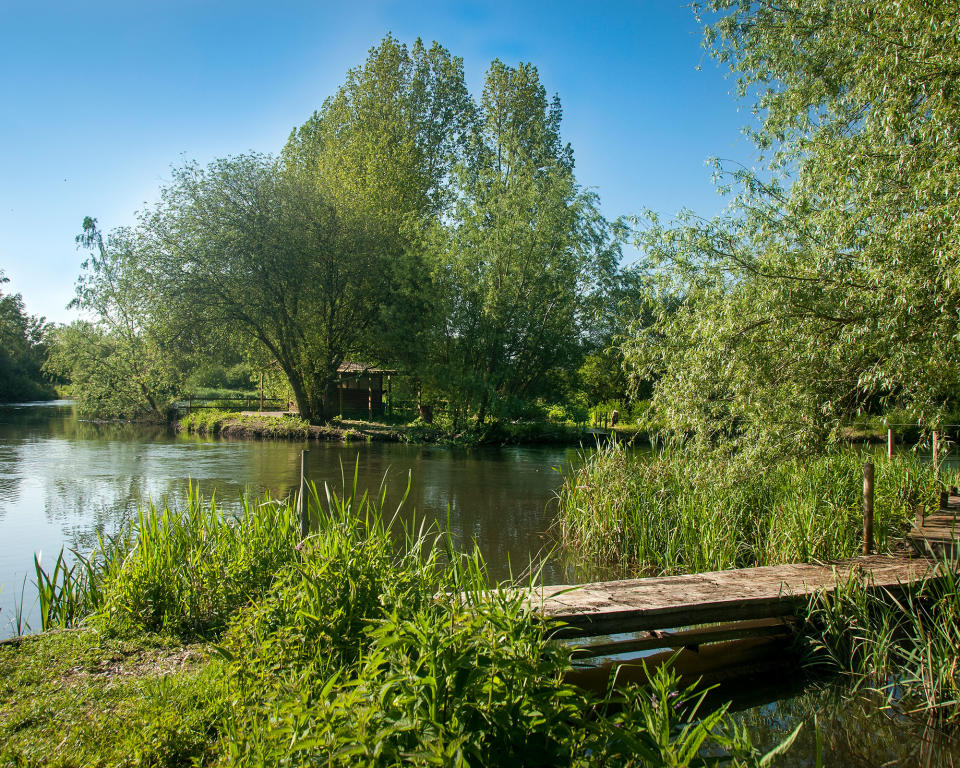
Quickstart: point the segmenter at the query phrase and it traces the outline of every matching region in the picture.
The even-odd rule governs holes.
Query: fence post
[[[935,430],[932,433],[932,459],[936,473],[939,472],[939,431]]]
[[[864,485],[863,483],[864,495],[863,538],[863,555],[870,554],[873,548],[873,527],[874,505],[874,466],[872,462],[868,460],[864,465],[863,469]]]
[[[307,493],[307,480],[309,451],[303,450],[301,453],[301,462],[299,488],[297,500],[297,507],[299,514],[300,520],[301,540],[306,538],[309,532],[309,501]]]
[[[889,427],[888,432],[888,459],[891,460],[893,459],[895,441],[893,429]]]

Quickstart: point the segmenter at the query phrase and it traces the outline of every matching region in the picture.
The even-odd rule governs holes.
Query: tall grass
[[[960,723],[960,579],[954,561],[939,562],[932,576],[922,582],[900,589],[896,595],[871,591],[855,579],[829,594],[817,594],[811,600],[804,634],[810,650],[809,662],[852,675],[858,684],[879,692],[903,712],[923,712],[937,719],[955,724]]]
[[[150,506],[92,557],[71,569],[57,561],[51,574],[40,575],[52,623],[92,623],[103,632],[135,637],[137,632],[206,638],[217,671],[203,678],[213,685],[187,746],[212,742],[211,754],[223,765],[459,765],[470,766],[564,765],[760,766],[762,758],[746,731],[733,726],[724,708],[705,710],[701,691],[677,688],[677,677],[665,668],[651,674],[651,685],[618,695],[616,706],[564,682],[571,665],[569,648],[549,640],[551,627],[527,608],[521,584],[491,585],[481,555],[455,551],[448,536],[421,529],[399,529],[401,516],[386,509],[383,489],[371,496],[356,489],[356,475],[339,493],[326,486],[310,496],[315,528],[300,542],[295,511],[287,502],[248,501],[239,516],[229,516],[191,490],[182,509]],[[155,763],[174,764],[174,752]]]
[[[863,456],[850,450],[817,457],[791,459],[760,469],[729,460],[698,458],[682,451],[668,449],[652,455],[636,454],[613,442],[585,458],[582,466],[566,478],[559,494],[559,511],[556,530],[568,553],[582,563],[613,567],[623,572],[681,573],[855,556],[862,542]],[[882,551],[907,529],[917,510],[935,510],[941,486],[932,467],[906,455],[895,460],[877,459],[875,477],[875,545]]]

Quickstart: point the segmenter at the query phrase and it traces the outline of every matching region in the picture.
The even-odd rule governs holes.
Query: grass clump
[[[254,414],[245,415],[238,412],[204,409],[187,414],[179,423],[179,430],[193,434],[215,436],[219,435],[237,437],[268,439],[289,439],[304,440],[310,436],[310,426],[308,421],[294,416],[278,416]]]
[[[584,459],[583,465],[567,477],[559,493],[558,535],[567,550],[585,563],[615,568],[623,572],[662,574],[705,571],[804,561],[837,559],[856,555],[862,542],[863,456],[850,450],[816,457],[788,459],[759,470],[730,459],[700,458],[680,450],[666,450],[652,454],[633,453],[619,443],[610,443]],[[933,511],[939,502],[940,483],[932,466],[905,455],[893,461],[876,460],[874,541],[881,552],[906,530],[918,511]]]
[[[550,626],[528,609],[522,584],[491,586],[480,556],[457,553],[443,535],[401,530],[386,516],[385,495],[358,495],[355,486],[339,495],[328,488],[311,496],[314,530],[299,544],[294,512],[286,503],[249,502],[241,516],[229,516],[191,492],[183,510],[147,506],[135,522],[81,566],[48,579],[51,623],[75,627],[0,647],[0,673],[11,670],[15,694],[0,707],[1,765],[438,765],[599,765],[752,766],[762,759],[747,733],[731,724],[724,707],[706,711],[700,691],[678,689],[676,676],[665,668],[651,674],[651,684],[601,699],[564,682],[571,665],[568,648],[549,640]],[[187,648],[197,651],[189,664],[177,666],[169,660]],[[71,615],[61,615],[59,606],[70,604]]]
[[[890,706],[909,714],[922,713],[930,718],[956,726],[960,721],[960,579],[955,562],[946,560],[938,563],[930,578],[885,594],[872,590],[857,580],[841,585],[833,593],[816,595],[811,601],[804,634],[809,647],[809,663],[849,675],[857,685],[882,696]]]

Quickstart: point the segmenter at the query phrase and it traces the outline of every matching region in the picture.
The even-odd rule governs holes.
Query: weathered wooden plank
[[[530,606],[544,615],[567,624],[556,636],[596,635],[670,628],[717,622],[772,618],[791,614],[806,603],[812,593],[821,590],[829,591],[852,578],[862,580],[874,589],[892,589],[925,576],[931,568],[931,562],[923,558],[872,555],[838,563],[786,565],[701,573],[688,575],[602,582],[573,587],[543,587],[530,596]]]

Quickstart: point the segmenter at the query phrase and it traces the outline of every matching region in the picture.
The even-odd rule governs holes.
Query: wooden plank
[[[816,564],[797,564],[701,573],[689,575],[603,582],[576,586],[553,586],[538,588],[530,598],[530,606],[544,615],[568,625],[557,632],[557,636],[596,635],[670,628],[717,622],[771,618],[791,614],[806,603],[812,593],[819,590],[830,591],[853,577],[872,583],[874,589],[893,589],[927,574],[931,566],[929,559],[873,555],[838,563]]]
[[[753,637],[762,637],[785,636],[790,634],[790,625],[782,618],[727,623],[671,632],[655,631],[641,633],[641,636],[621,640],[578,646],[571,656],[575,659],[582,659],[660,649],[697,648],[703,644]]]

